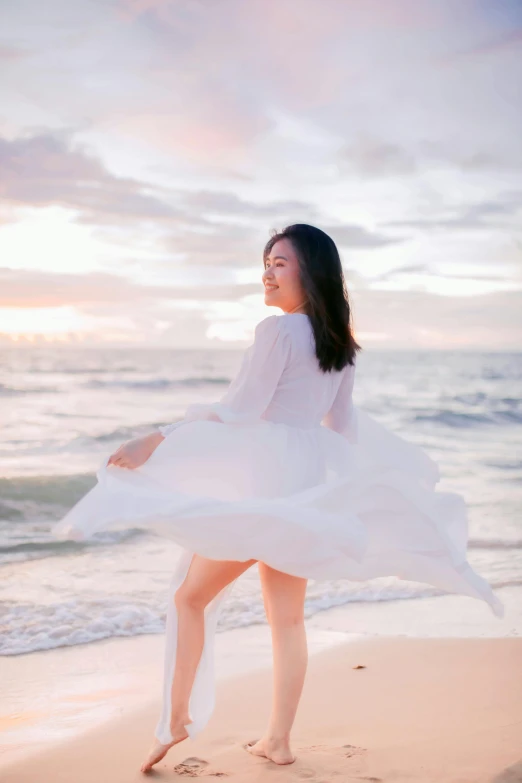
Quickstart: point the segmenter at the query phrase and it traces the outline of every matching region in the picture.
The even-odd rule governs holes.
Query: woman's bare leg
[[[176,660],[171,692],[171,715],[170,730],[174,741],[167,745],[161,743],[156,738],[146,760],[141,767],[141,772],[147,772],[166,755],[169,748],[187,738],[188,734],[185,728],[191,721],[189,714],[189,701],[197,669],[204,646],[204,609],[216,595],[256,562],[255,560],[243,561],[224,561],[208,559],[196,554],[192,558],[188,572],[181,586],[177,589],[174,597],[178,618],[178,628],[176,650]]]
[[[303,686],[307,667],[308,657],[306,634],[304,622],[304,604],[307,580],[278,571],[259,561],[259,567],[266,615],[271,628],[273,653],[273,703],[268,729],[260,740],[246,747],[252,754],[264,756],[279,764],[288,764],[296,760],[290,749],[290,733],[295,717]]]

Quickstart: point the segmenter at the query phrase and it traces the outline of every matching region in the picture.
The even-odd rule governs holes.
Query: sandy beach
[[[283,767],[246,753],[242,744],[258,738],[266,723],[270,709],[271,671],[268,667],[218,679],[216,709],[208,725],[195,741],[187,740],[171,750],[149,777],[170,780],[198,777],[253,783],[268,781],[311,781],[315,783],[368,781],[429,783],[511,783],[522,779],[522,638],[408,638],[397,636],[358,639],[311,651],[307,678],[293,733],[293,748],[297,762]],[[0,770],[1,783],[127,783],[145,779],[138,768],[149,747],[158,711],[156,699],[145,704],[136,704],[80,736],[57,743],[43,751],[9,760]]]
[[[522,0],[71,0],[0,0],[0,783],[144,783],[193,780],[239,783],[522,783],[522,150]],[[289,731],[291,764],[279,765],[248,747],[271,735]],[[140,771],[168,746],[176,716],[192,730],[146,773]],[[275,694],[271,622],[282,663]],[[300,695],[304,655],[304,619],[309,668]],[[287,748],[271,746],[272,755],[284,760]]]

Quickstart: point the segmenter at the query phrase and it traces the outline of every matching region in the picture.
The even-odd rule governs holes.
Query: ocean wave
[[[37,606],[33,603],[17,604],[4,602],[1,608],[3,620],[3,632],[0,642],[0,655],[15,655],[67,646],[91,643],[113,637],[129,637],[147,634],[159,634],[164,632],[166,611],[166,591],[162,592],[155,604],[136,598],[119,600],[114,598],[83,600],[72,599],[52,604]],[[331,592],[317,590],[307,597],[305,603],[305,616],[309,617],[327,609],[352,603],[370,603],[403,600],[419,600],[427,597],[447,595],[444,591],[411,583],[382,585],[374,583],[348,583]],[[225,600],[220,616],[218,632],[267,622],[261,597],[247,601],[232,596]],[[511,586],[522,586],[522,579],[490,581],[494,589]]]
[[[122,442],[130,439],[136,436],[137,427],[128,427],[122,426],[108,432],[102,433],[98,435],[88,436],[81,439],[84,440],[90,440],[102,443],[118,440]]]
[[[505,471],[517,471],[522,470],[522,460],[517,459],[511,460],[508,459],[503,461],[493,460],[484,460],[482,464],[486,466],[496,468]]]
[[[4,520],[8,519],[11,521],[22,520],[25,518],[22,510],[11,504],[5,503],[0,500],[0,520]]]
[[[518,408],[522,407],[522,398],[518,397],[508,397],[510,396],[499,397],[479,391],[475,392],[470,392],[463,394],[458,394],[448,398],[452,402],[456,402],[462,405],[473,407],[480,405],[484,405],[488,406],[494,410],[501,406],[505,406],[509,408]]]
[[[56,518],[56,516],[73,505],[89,490],[96,484],[96,477],[92,474],[76,474],[63,476],[50,476],[46,475],[25,477],[0,478],[0,495],[2,499],[0,509],[0,519],[16,522],[33,521],[38,518],[43,520]]]
[[[508,380],[518,380],[522,378],[522,365],[520,362],[516,362],[511,365],[506,366],[501,369],[495,368],[484,368],[481,375],[483,379],[496,381],[497,380],[503,381]]]
[[[522,423],[522,411],[500,411],[495,414],[496,419],[501,422],[509,424],[511,423],[518,424]]]
[[[151,608],[135,599],[131,602],[118,602],[111,599],[89,601],[82,604],[74,599],[58,603],[36,607],[32,604],[6,604],[2,607],[3,625],[3,633],[0,642],[0,655],[14,655],[66,646],[73,646],[120,636],[132,636],[162,632],[164,628],[164,612]]]
[[[54,393],[58,391],[56,387],[52,386],[38,386],[22,388],[10,386],[0,383],[0,397],[22,396],[32,394]]]
[[[218,377],[197,376],[178,379],[161,378],[157,378],[146,380],[107,380],[93,379],[83,384],[84,388],[96,389],[109,388],[140,389],[162,390],[167,389],[174,389],[182,387],[192,387],[204,385],[224,385],[229,384],[231,379],[227,377]]]
[[[138,431],[142,429],[142,427],[126,427],[122,426],[110,431],[91,436],[81,436],[81,442],[92,441],[100,443],[111,443],[114,441],[118,441],[122,442],[138,436]],[[159,422],[157,423],[151,423],[145,427],[147,434],[154,430],[158,429],[159,426],[166,424],[167,422]],[[173,423],[179,419],[172,419],[169,423]]]
[[[471,428],[478,425],[505,424],[522,424],[522,410],[507,410],[478,413],[468,413],[458,412],[447,409],[432,412],[418,413],[413,416],[411,420],[413,423],[418,422],[424,422],[438,424],[453,428]]]
[[[0,566],[20,562],[42,559],[48,557],[66,556],[99,547],[116,545],[125,542],[143,535],[143,531],[133,528],[122,531],[101,531],[94,537],[86,541],[78,541],[58,540],[53,537],[46,540],[28,540],[0,545]]]
[[[469,539],[468,544],[469,549],[501,550],[512,549],[522,549],[522,540],[491,539]]]

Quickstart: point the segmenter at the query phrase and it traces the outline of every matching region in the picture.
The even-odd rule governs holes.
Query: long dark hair
[[[316,355],[322,371],[342,370],[347,364],[355,364],[356,352],[362,348],[355,340],[352,329],[352,314],[340,256],[334,241],[323,231],[313,226],[305,224],[295,224],[287,227],[281,232],[273,232],[263,251],[263,266],[274,244],[281,239],[286,239],[291,242],[298,259],[301,282],[307,298],[307,311],[314,334]]]

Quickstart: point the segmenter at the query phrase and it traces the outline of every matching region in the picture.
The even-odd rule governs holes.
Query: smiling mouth
[[[277,286],[265,285],[265,291],[270,291],[275,290],[279,287]]]

